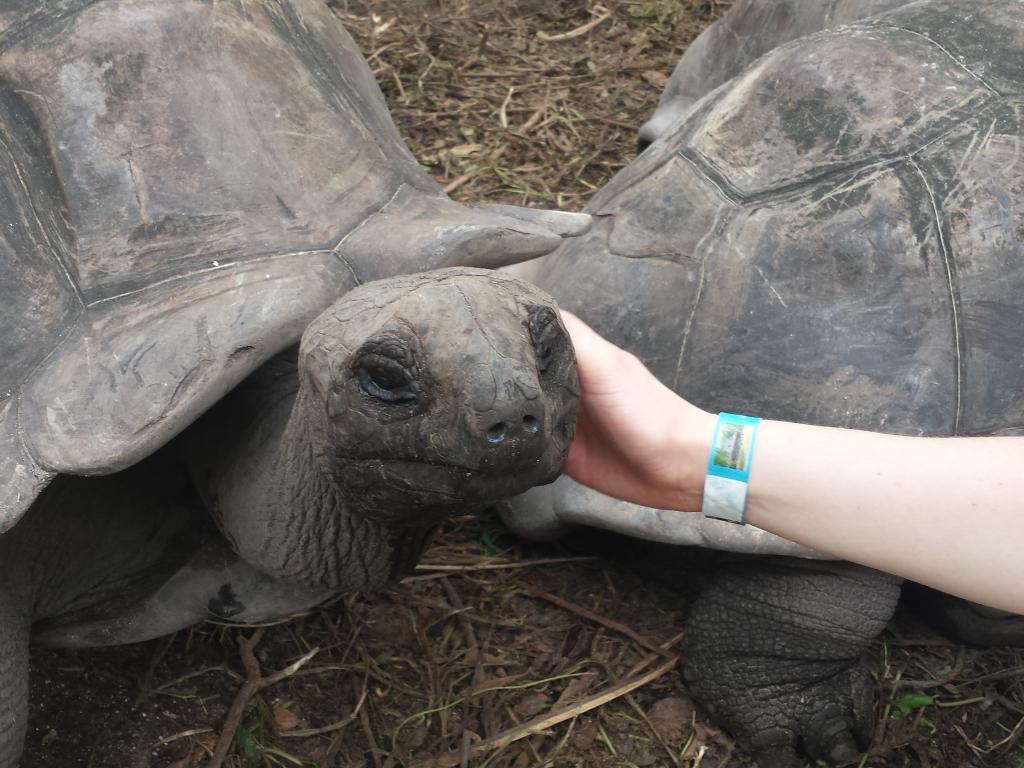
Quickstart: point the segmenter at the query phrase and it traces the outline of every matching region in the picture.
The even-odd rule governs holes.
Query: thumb
[[[635,361],[635,357],[605,339],[579,318],[567,310],[560,310],[563,322],[572,341],[576,353],[578,373],[584,394],[608,394],[616,391],[624,371]]]

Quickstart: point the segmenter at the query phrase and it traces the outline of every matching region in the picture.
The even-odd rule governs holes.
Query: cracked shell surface
[[[547,258],[536,279],[567,308],[640,357],[661,380],[703,408],[794,421],[913,435],[1024,434],[1024,363],[1018,351],[1024,288],[1024,167],[1021,160],[1024,53],[1024,5],[983,0],[969,3],[931,0],[814,34],[779,47],[694,104],[688,115],[615,177],[587,206],[597,222],[592,233]]]
[[[0,239],[0,327],[0,478],[0,533],[12,525],[56,473],[105,474],[129,467],[165,443],[271,356],[297,341],[307,323],[359,280],[410,270],[383,242],[375,263],[354,267],[349,255],[375,214],[410,208],[441,216],[456,208],[418,165],[397,134],[375,80],[358,49],[329,8],[316,0],[158,3],[147,0],[50,0],[40,3],[0,1],[0,208],[5,214]]]

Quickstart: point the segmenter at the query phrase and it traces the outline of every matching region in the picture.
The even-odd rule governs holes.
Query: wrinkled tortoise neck
[[[272,361],[205,419],[191,442],[188,458],[202,498],[230,543],[244,560],[275,577],[298,580],[312,587],[346,591],[376,589],[395,576],[398,568],[407,569],[430,533],[425,530],[399,530],[369,518],[360,511],[358,499],[347,497],[323,467],[322,455],[329,451],[323,431],[316,427],[325,407],[320,395],[307,386],[296,387],[294,357],[283,356]],[[403,563],[396,563],[396,556],[404,552]]]

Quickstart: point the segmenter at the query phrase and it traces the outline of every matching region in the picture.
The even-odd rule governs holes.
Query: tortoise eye
[[[416,401],[415,379],[411,371],[394,359],[381,354],[368,354],[361,359],[356,369],[360,387],[365,394],[387,403],[404,403]]]
[[[388,336],[367,341],[356,353],[353,374],[361,391],[375,400],[390,404],[402,404],[416,402],[419,398],[422,388],[418,380],[418,371],[414,351],[403,340]]]

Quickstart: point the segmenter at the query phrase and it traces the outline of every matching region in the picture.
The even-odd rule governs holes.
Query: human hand
[[[611,496],[654,508],[696,511],[701,507],[704,477],[715,417],[685,401],[657,380],[635,356],[613,345],[572,314],[562,310],[562,319],[574,343],[582,393],[575,437],[568,456],[566,473],[578,482]]]

